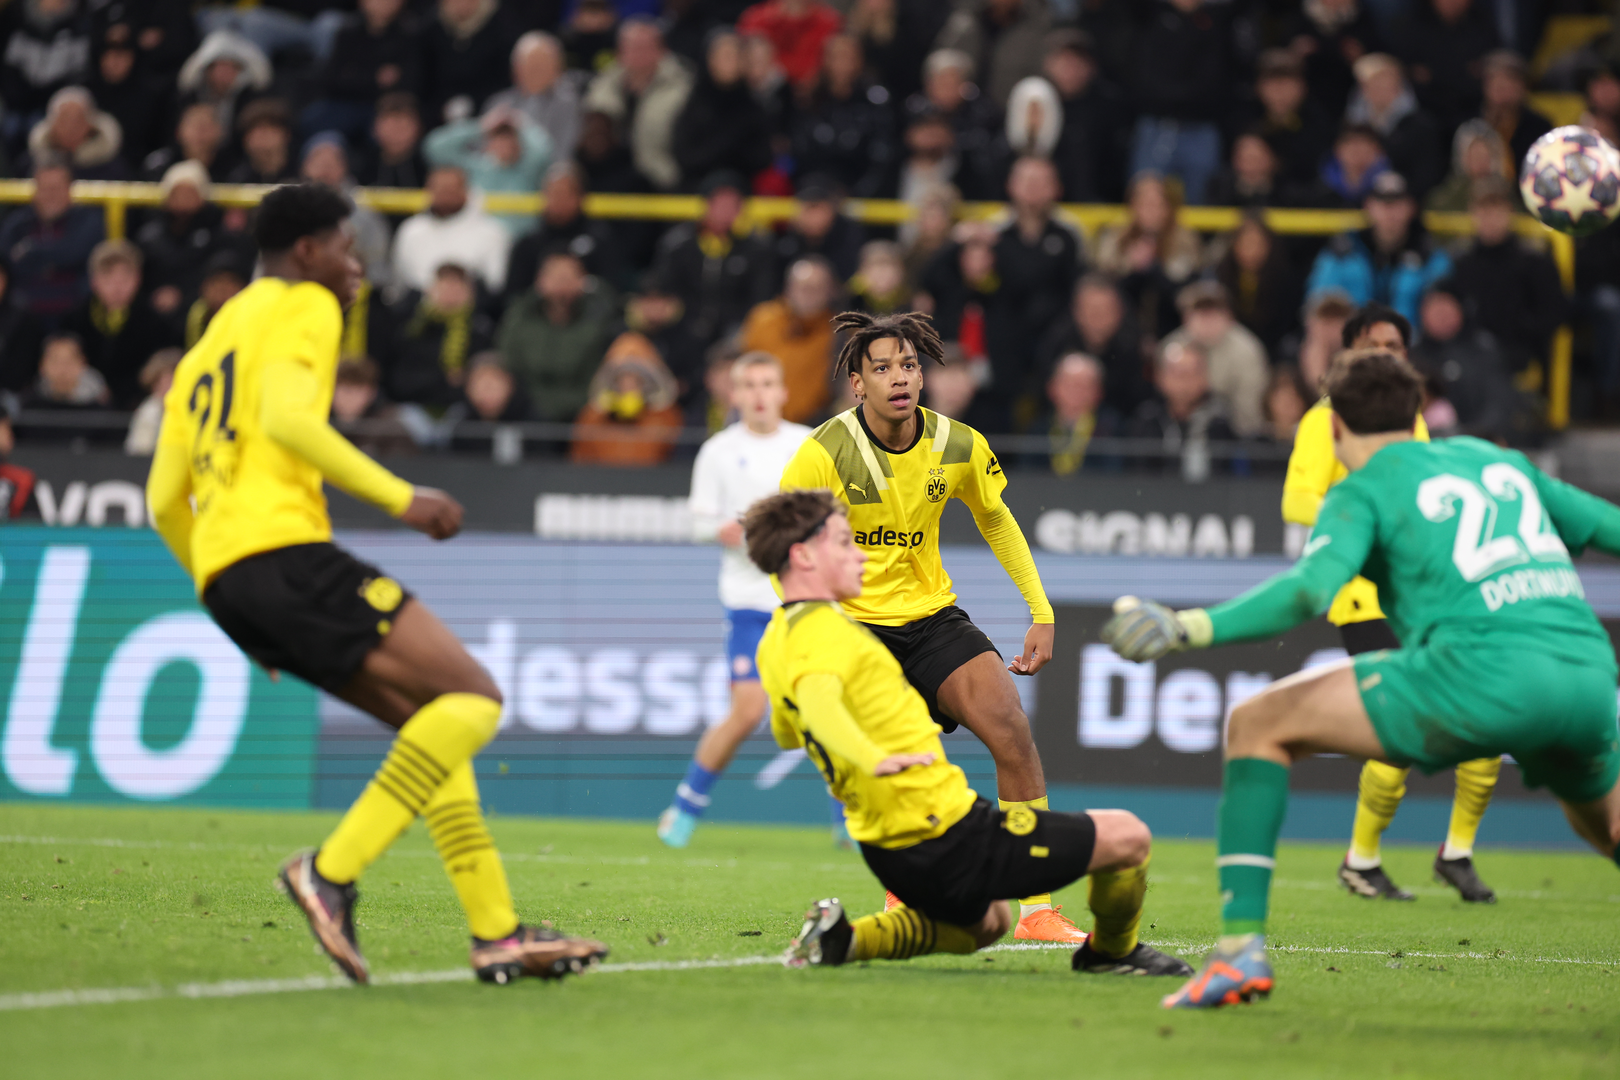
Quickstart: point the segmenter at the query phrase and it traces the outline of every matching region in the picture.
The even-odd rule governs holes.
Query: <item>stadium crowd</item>
[[[1531,445],[1542,435],[1542,400],[1553,330],[1576,326],[1585,419],[1611,420],[1620,408],[1620,236],[1610,230],[1580,242],[1573,297],[1544,247],[1514,233],[1517,161],[1551,122],[1529,105],[1531,56],[1551,10],[1607,12],[1609,5],[1478,0],[276,0],[221,6],[173,0],[13,0],[0,6],[0,167],[36,183],[33,201],[0,219],[0,385],[6,414],[129,409],[128,450],[149,453],[170,371],[217,311],[255,272],[246,212],[210,203],[211,185],[309,180],[338,187],[426,188],[428,208],[401,221],[361,207],[353,219],[368,282],[348,316],[333,412],[372,451],[490,444],[490,428],[459,421],[582,423],[576,438],[554,444],[580,462],[650,463],[672,456],[682,427],[715,430],[727,420],[727,365],[742,349],[771,351],[787,368],[790,420],[813,422],[848,403],[832,378],[832,312],[928,310],[948,343],[947,366],[930,371],[925,403],[988,432],[1046,439],[1024,463],[1064,473],[1122,465],[1121,454],[1089,451],[1093,439],[1152,440],[1172,469],[1205,443],[1287,447],[1351,312],[1370,301],[1389,305],[1412,323],[1412,355],[1430,381],[1429,426]],[[1584,95],[1584,122],[1615,140],[1620,128],[1620,35],[1605,35],[1547,66],[1538,87]],[[147,179],[161,185],[161,206],[130,212],[128,239],[105,239],[102,209],[74,203],[73,179]],[[702,217],[673,225],[586,217],[587,193],[698,194]],[[1368,228],[1335,237],[1277,236],[1257,211],[1280,207],[1366,210]],[[845,211],[849,197],[903,199],[915,215],[900,228],[866,227]],[[1124,203],[1129,220],[1084,239],[1057,203]],[[1230,235],[1201,235],[1180,222],[1183,205],[1237,206],[1246,213]],[[749,195],[796,195],[792,220],[763,227],[747,214]],[[1423,209],[1469,213],[1474,233],[1448,243],[1424,230]],[[539,216],[487,213],[484,192],[543,192]],[[108,429],[63,422],[25,428],[26,439],[107,438]],[[1214,470],[1260,468],[1276,456],[1215,454]],[[1006,201],[1001,217],[965,220],[966,201]],[[612,425],[644,431],[645,440],[595,437]]]

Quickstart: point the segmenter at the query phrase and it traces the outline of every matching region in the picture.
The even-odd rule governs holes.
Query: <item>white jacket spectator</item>
[[[598,74],[589,86],[585,104],[586,112],[600,112],[613,119],[630,148],[635,168],[657,188],[672,190],[681,180],[681,171],[673,153],[673,131],[693,86],[693,76],[681,60],[665,50],[661,32],[652,21],[644,18],[626,18],[618,33],[617,59]]]
[[[459,168],[443,167],[435,169],[428,178],[429,208],[403,222],[395,235],[393,251],[394,282],[405,287],[426,292],[440,266],[451,262],[478,276],[487,290],[499,292],[504,284],[511,234],[498,220],[482,211],[475,199],[469,198],[465,176]]]
[[[550,136],[554,162],[571,160],[579,137],[581,122],[580,89],[568,67],[559,39],[547,33],[532,31],[521,36],[513,47],[511,65],[513,86],[491,97],[485,105],[486,113],[501,108],[511,109],[523,115]]]
[[[1033,76],[1021,80],[1013,87],[1006,112],[1005,131],[1010,148],[1018,156],[1032,155],[1043,158],[1050,158],[1062,132],[1064,116],[1061,102],[1055,88],[1045,78]]]
[[[181,68],[178,78],[182,99],[200,101],[214,106],[223,132],[235,132],[236,113],[239,107],[256,94],[263,93],[270,85],[274,71],[263,51],[245,37],[228,30],[216,30],[208,35]]]
[[[28,137],[29,156],[35,163],[61,156],[70,161],[77,179],[127,179],[127,171],[117,159],[122,145],[122,129],[113,115],[97,109],[89,91],[81,87],[67,87],[56,92],[50,99],[44,118],[34,125]]]
[[[1269,382],[1268,360],[1264,346],[1254,334],[1237,322],[1231,311],[1225,287],[1214,281],[1199,281],[1185,287],[1176,298],[1184,320],[1183,326],[1165,339],[1166,343],[1191,340],[1201,346],[1207,358],[1210,392],[1223,402],[1233,431],[1242,438],[1256,437],[1267,431],[1263,402]]]

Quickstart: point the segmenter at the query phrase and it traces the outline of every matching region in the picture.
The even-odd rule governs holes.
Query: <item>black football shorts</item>
[[[900,663],[905,677],[924,699],[934,720],[947,734],[957,729],[958,723],[940,712],[937,695],[942,683],[961,666],[983,653],[999,651],[960,607],[952,605],[928,617],[898,626],[863,624],[879,638]]]
[[[1087,874],[1096,843],[1096,826],[1090,815],[1018,807],[1003,812],[980,798],[966,816],[938,837],[906,848],[888,849],[862,843],[862,854],[876,877],[909,907],[937,920],[967,928],[979,922],[995,900],[1040,895],[1067,886]]]
[[[244,558],[218,575],[203,593],[203,601],[218,625],[248,656],[264,666],[289,673],[336,695],[360,668],[369,652],[390,632],[393,620],[412,595],[379,569],[352,556],[329,542],[287,546]]]

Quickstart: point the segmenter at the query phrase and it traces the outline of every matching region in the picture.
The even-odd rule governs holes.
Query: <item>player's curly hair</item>
[[[278,254],[290,250],[299,239],[320,234],[337,227],[353,213],[353,205],[345,195],[333,189],[317,183],[285,184],[268,193],[258,206],[253,236],[261,251],[268,254]]]
[[[837,358],[835,374],[859,373],[861,363],[867,356],[872,343],[888,338],[897,338],[911,344],[919,358],[929,358],[942,364],[944,347],[938,332],[928,315],[915,311],[876,316],[857,311],[848,311],[833,317],[834,332],[847,335]]]
[[[765,574],[780,574],[787,566],[791,547],[812,538],[833,515],[847,515],[847,509],[829,489],[791,489],[759,500],[750,506],[742,521],[749,559]]]

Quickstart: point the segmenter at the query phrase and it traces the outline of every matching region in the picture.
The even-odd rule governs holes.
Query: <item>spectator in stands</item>
[[[561,42],[553,35],[539,31],[531,31],[521,36],[513,46],[511,57],[512,87],[494,95],[485,106],[488,111],[503,108],[519,112],[549,137],[555,161],[566,161],[572,158],[579,139],[582,109],[579,84],[568,72]]]
[[[830,177],[806,176],[797,193],[798,209],[774,244],[776,279],[784,279],[788,267],[799,260],[813,255],[825,258],[831,266],[839,282],[847,281],[858,269],[862,246],[865,242],[865,230],[860,224],[842,213],[842,196]]]
[[[1226,290],[1237,319],[1260,340],[1269,354],[1278,355],[1283,339],[1297,323],[1301,290],[1286,248],[1266,225],[1262,217],[1252,213],[1246,215],[1231,239],[1227,251],[1215,267],[1215,278]]]
[[[1055,476],[1070,476],[1085,468],[1112,465],[1114,458],[1087,455],[1092,438],[1120,436],[1124,421],[1104,403],[1105,376],[1101,362],[1082,352],[1070,352],[1059,359],[1046,382],[1047,407],[1031,429],[1048,439],[1049,451],[1025,460],[1028,467],[1047,468]]]
[[[1154,369],[1155,396],[1141,405],[1126,426],[1127,434],[1132,438],[1154,440],[1159,444],[1159,454],[1141,459],[1138,466],[1150,471],[1178,471],[1187,482],[1201,482],[1213,471],[1227,472],[1226,461],[1211,465],[1210,442],[1230,442],[1236,438],[1224,414],[1222,402],[1210,392],[1206,354],[1194,341],[1165,341],[1157,351]]]
[[[508,297],[520,294],[532,288],[543,254],[552,250],[567,249],[582,260],[589,274],[618,288],[625,286],[629,267],[621,244],[608,221],[586,217],[583,211],[586,183],[583,168],[571,161],[560,161],[548,170],[543,191],[544,204],[532,230],[513,244],[509,258],[505,287]]]
[[[1409,353],[1413,365],[1429,380],[1431,387],[1455,409],[1459,432],[1488,439],[1521,441],[1531,424],[1522,400],[1515,389],[1507,361],[1496,338],[1468,318],[1465,303],[1450,280],[1440,280],[1424,294],[1421,306],[1421,338]]]
[[[572,14],[559,32],[569,67],[592,76],[613,61],[616,49],[616,34],[619,24],[619,15],[612,0],[579,0]]]
[[[795,89],[777,62],[775,49],[770,40],[760,33],[741,34],[744,76],[755,99],[765,112],[772,133],[773,151],[782,153],[785,149],[781,144],[797,109]]]
[[[1432,241],[1418,218],[1416,202],[1398,173],[1386,172],[1377,176],[1363,206],[1372,227],[1361,232],[1338,235],[1318,256],[1307,281],[1307,296],[1313,296],[1325,289],[1342,289],[1358,306],[1374,300],[1388,305],[1415,323],[1419,301],[1426,288],[1452,271],[1451,259],[1442,247]]]
[[[338,33],[332,54],[326,59],[321,76],[321,97],[303,113],[302,122],[306,132],[336,129],[352,140],[363,138],[375,119],[374,106],[382,95],[401,92],[422,93],[422,36],[414,18],[404,11],[406,0],[359,0],[360,19],[344,26]]]
[[[110,396],[104,379],[87,361],[78,338],[70,333],[55,332],[45,338],[39,366],[39,376],[34,386],[22,396],[23,406],[36,409],[104,409],[110,405]]]
[[[127,168],[141,167],[157,136],[157,120],[167,118],[171,103],[153,92],[155,81],[136,69],[137,52],[132,41],[104,42],[96,59],[96,68],[86,86],[97,104],[117,122],[122,133],[122,144],[119,154]]]
[[[1343,347],[1343,335],[1346,324],[1355,312],[1355,306],[1343,290],[1327,289],[1313,296],[1305,305],[1302,330],[1286,337],[1279,351],[1282,365],[1296,367],[1309,393],[1313,398],[1320,395],[1323,381],[1332,359]]]
[[[642,335],[651,341],[678,382],[682,403],[688,404],[702,392],[704,375],[704,345],[691,335],[683,323],[680,299],[662,287],[654,274],[645,275],[641,289],[627,300],[624,316],[626,328]]]
[[[89,91],[78,85],[62,89],[52,96],[43,119],[31,129],[28,139],[28,158],[34,162],[56,159],[66,160],[73,168],[76,178],[90,180],[129,180],[129,169],[120,154],[122,146],[122,130],[115,117],[98,109]]]
[[[21,120],[41,114],[56,91],[72,85],[81,85],[90,73],[91,35],[90,5],[82,0],[35,0],[10,4],[0,18],[0,35],[7,43],[0,64],[0,97],[9,116]],[[14,133],[19,139],[23,133],[20,129]]]
[[[536,190],[554,157],[549,135],[521,113],[504,106],[486,111],[482,117],[453,121],[428,133],[421,147],[428,164],[434,168],[449,167],[460,169],[471,186],[482,192],[507,192],[528,193]],[[502,214],[495,217],[516,237],[533,230],[534,218],[525,214]]]
[[[87,261],[91,252],[104,237],[103,216],[99,208],[74,205],[71,194],[72,172],[67,165],[46,161],[34,169],[35,190],[29,206],[13,211],[0,226],[0,254],[10,265],[12,285],[20,303],[49,329],[57,326],[62,318],[88,295]]]
[[[1010,338],[1006,347],[991,353],[996,394],[1010,401],[1024,401],[1023,415],[1026,419],[1035,411],[1028,407],[1039,392],[1041,377],[1036,365],[1036,348],[1040,333],[1060,318],[1071,299],[1080,270],[1081,242],[1078,231],[1053,213],[1060,190],[1057,171],[1049,160],[1026,156],[1015,163],[1006,185],[1012,219],[1000,229],[995,242],[995,266],[1007,295],[1007,313],[1024,332]]]
[[[1268,362],[1264,346],[1257,337],[1235,319],[1224,287],[1215,281],[1199,281],[1185,287],[1176,297],[1184,324],[1167,338],[1167,342],[1191,342],[1199,346],[1205,358],[1210,392],[1223,403],[1223,412],[1238,436],[1247,438],[1261,435],[1265,428],[1263,404],[1269,378]]]
[[[165,397],[172,386],[174,372],[183,356],[182,350],[175,348],[165,348],[152,355],[142,367],[139,377],[140,386],[145,395],[133,412],[124,442],[124,454],[132,456],[151,456],[155,451],[161,429]]]
[[[1315,183],[1330,147],[1334,120],[1340,111],[1329,112],[1308,95],[1304,69],[1298,54],[1289,49],[1267,49],[1259,57],[1255,87],[1258,113],[1244,117],[1244,123],[1252,123],[1272,146],[1278,157],[1281,176],[1289,186],[1300,188]]]
[[[747,351],[759,350],[770,353],[782,362],[788,397],[783,413],[785,419],[804,424],[820,418],[832,396],[831,377],[835,341],[830,322],[839,288],[830,264],[824,259],[813,255],[794,263],[789,270],[781,297],[758,304],[748,315],[742,330],[741,345]]]
[[[1620,419],[1620,230],[1606,228],[1575,242],[1575,303],[1578,311],[1591,327],[1591,361],[1596,392],[1593,411],[1598,418],[1608,421]]]
[[[304,144],[300,174],[303,179],[323,184],[348,196],[353,200],[355,185],[349,169],[348,143],[338,131],[324,131],[313,136]],[[382,215],[368,206],[355,202],[349,220],[355,235],[354,253],[360,258],[368,279],[379,286],[389,284],[392,268],[389,258],[390,231]]]
[[[1090,273],[1081,278],[1075,289],[1068,316],[1048,331],[1037,352],[1041,372],[1050,373],[1062,357],[1071,353],[1084,353],[1102,364],[1106,403],[1119,417],[1128,417],[1155,392],[1144,361],[1141,335],[1130,323],[1123,298],[1113,280],[1103,273]]]
[[[1497,133],[1507,148],[1509,157],[1502,162],[1505,173],[1512,176],[1532,144],[1553,127],[1549,119],[1526,104],[1528,88],[1528,72],[1524,59],[1510,50],[1497,50],[1487,55],[1482,64],[1482,117]]]
[[[107,3],[92,15],[103,43],[131,43],[138,51],[140,68],[148,75],[172,85],[185,60],[197,46],[199,35],[193,4],[186,0],[143,0],[143,2]]]
[[[186,310],[183,330],[184,345],[188,350],[199,341],[212,319],[226,303],[246,287],[251,270],[242,253],[228,249],[215,252],[203,266],[197,297]],[[369,290],[369,283],[362,282],[361,290]]]
[[[994,199],[1002,196],[1001,167],[993,150],[1004,120],[1000,111],[971,81],[974,71],[972,57],[957,49],[941,49],[929,54],[924,67],[924,97],[906,105],[915,119],[933,112],[943,120],[954,138],[943,141],[935,134],[928,133],[927,145],[936,151],[930,160],[937,166],[934,174],[921,179],[926,183],[953,182],[967,199]],[[914,123],[908,130],[907,144],[915,156],[924,156],[924,148],[913,141]],[[947,155],[951,157],[948,170],[941,172],[937,169]],[[900,198],[907,199],[903,180]]]
[[[0,257],[0,399],[8,392],[21,391],[32,385],[37,376],[43,336],[43,331],[38,319],[21,304],[10,284],[11,273],[8,262]]]
[[[1470,0],[1417,0],[1395,31],[1396,52],[1407,65],[1419,99],[1439,119],[1442,131],[1450,131],[1478,110],[1480,95],[1480,60],[1500,44],[1491,4]]]
[[[617,315],[611,294],[588,276],[581,260],[570,252],[552,252],[545,257],[530,294],[511,301],[497,331],[497,348],[506,358],[510,370],[525,388],[537,420],[572,421],[588,401],[588,388],[606,349]]]
[[[209,179],[223,182],[231,167],[231,156],[226,145],[225,132],[219,122],[217,109],[207,102],[192,102],[182,108],[176,127],[174,142],[147,155],[141,166],[146,179],[157,181],[174,165],[184,161],[192,161],[200,165]]]
[[[679,58],[667,52],[657,25],[646,18],[628,18],[619,27],[616,59],[592,80],[585,101],[585,109],[610,117],[631,152],[636,168],[653,188],[665,191],[674,189],[681,179],[680,166],[674,156],[674,126],[692,90],[693,78]]]
[[[511,237],[508,230],[469,199],[465,174],[458,167],[445,166],[434,168],[427,180],[428,208],[404,221],[395,234],[393,250],[394,283],[425,292],[441,264],[454,263],[469,270],[484,288],[496,293],[503,287]]]
[[[299,49],[309,52],[319,63],[332,54],[338,30],[344,25],[344,13],[323,0],[260,0],[250,5],[204,5],[197,15],[199,28],[210,35],[222,31],[229,31],[250,40],[267,55],[290,49]]]
[[[185,160],[167,168],[160,183],[161,208],[136,231],[135,241],[142,251],[144,284],[158,313],[179,320],[181,311],[197,297],[205,264],[219,251],[235,249],[234,238],[226,234],[222,211],[207,201],[210,185],[206,170],[200,163]]]
[[[1389,171],[1389,162],[1377,133],[1365,125],[1346,125],[1340,131],[1334,142],[1331,156],[1325,161],[1317,181],[1301,200],[1308,205],[1330,209],[1353,209],[1364,203],[1378,178]]]
[[[178,78],[182,107],[197,101],[213,107],[221,132],[236,131],[237,114],[248,102],[270,88],[273,71],[265,53],[245,37],[227,30],[217,30],[209,34],[181,68]]]
[[[763,0],[745,10],[737,22],[738,33],[761,35],[771,42],[778,62],[790,81],[805,89],[813,83],[821,67],[824,42],[841,30],[843,21],[837,10],[820,0]]]
[[[141,294],[142,254],[130,241],[118,240],[100,242],[89,257],[90,297],[66,316],[62,328],[77,338],[91,367],[101,374],[108,388],[112,406],[123,409],[132,409],[142,399],[140,375],[148,360],[161,349],[177,347],[181,341],[172,324],[157,313]]]
[[[1314,0],[1299,6],[1284,23],[1279,38],[1294,55],[1302,59],[1311,98],[1335,117],[1344,111],[1355,82],[1351,67],[1364,56],[1380,51],[1382,38],[1365,2],[1354,0]]]
[[[936,42],[936,47],[962,50],[970,57],[991,100],[999,107],[1007,106],[1013,88],[1020,80],[1040,73],[1045,37],[1053,24],[1048,4],[1036,0],[957,0],[955,8]]]
[[[1620,123],[1620,72],[1611,61],[1607,63],[1591,63],[1583,67],[1577,75],[1577,88],[1583,97],[1586,111],[1596,116],[1606,118],[1612,123]]]
[[[1178,322],[1173,301],[1177,290],[1203,268],[1204,252],[1198,237],[1178,222],[1179,203],[1161,175],[1145,172],[1133,178],[1128,190],[1129,225],[1105,227],[1098,235],[1095,260],[1096,268],[1117,278],[1140,330],[1157,338],[1173,329]]]
[[[1208,198],[1212,205],[1257,208],[1287,204],[1291,199],[1280,178],[1280,164],[1273,148],[1257,128],[1240,133],[1233,141],[1229,167],[1216,174],[1210,184]]]
[[[968,421],[978,390],[978,385],[964,361],[958,343],[947,343],[940,364],[926,364],[923,391],[923,401],[930,410],[946,417],[976,426]]]
[[[912,292],[908,282],[902,249],[892,241],[876,240],[862,246],[858,270],[848,283],[850,308],[876,315],[884,315],[912,309]]]
[[[1093,39],[1081,30],[1067,29],[1050,33],[1042,73],[1057,91],[1061,107],[1061,128],[1051,157],[1058,170],[1064,201],[1079,203],[1117,202],[1123,198],[1124,167],[1129,152],[1130,107],[1121,91],[1102,75],[1095,60]]]
[[[1568,316],[1568,305],[1553,259],[1540,247],[1514,234],[1513,221],[1518,200],[1513,186],[1498,176],[1476,182],[1469,209],[1476,236],[1457,257],[1451,277],[1452,287],[1479,326],[1495,336],[1510,370],[1518,374],[1536,362],[1544,371],[1553,332]]]
[[[670,458],[682,423],[682,413],[676,405],[676,383],[651,343],[640,334],[629,332],[620,335],[608,348],[600,369],[595,373],[588,389],[588,403],[578,416],[569,456],[574,463],[628,466],[653,466]],[[621,437],[632,432],[641,437],[632,439]],[[601,434],[603,427],[612,430],[612,435]]]
[[[473,356],[470,362],[463,395],[464,414],[467,419],[495,423],[518,423],[532,419],[527,399],[522,389],[506,366],[505,360],[498,351],[488,350]]]
[[[1429,211],[1462,212],[1467,210],[1474,186],[1479,180],[1502,177],[1506,151],[1499,135],[1485,120],[1475,119],[1464,123],[1457,128],[1452,144],[1452,171],[1443,182],[1430,192],[1425,205]]]
[[[1406,179],[1415,196],[1421,200],[1441,178],[1443,134],[1436,119],[1421,107],[1406,81],[1400,62],[1388,54],[1374,53],[1359,58],[1353,66],[1357,87],[1344,114],[1347,124],[1368,126],[1378,134],[1392,168]]]
[[[733,171],[747,178],[763,170],[771,162],[770,127],[766,113],[753,96],[743,76],[741,40],[735,33],[720,31],[710,37],[705,64],[675,121],[673,152],[689,191],[708,175],[721,170]]]
[[[1030,76],[1015,84],[1008,101],[1003,136],[1007,153],[1015,158],[1029,156],[1049,159],[1055,149],[1062,127],[1062,106],[1053,85],[1042,76]]]
[[[228,175],[228,182],[247,184],[281,184],[298,178],[298,165],[291,153],[292,124],[290,111],[283,100],[276,98],[261,98],[249,103],[240,110],[238,122],[244,159]]]
[[[793,156],[802,175],[826,175],[854,197],[873,198],[888,190],[899,162],[888,89],[865,81],[861,46],[857,38],[843,33],[827,38],[819,80],[807,93],[802,107],[795,112],[791,136]]]
[[[494,327],[490,319],[476,308],[476,284],[467,269],[449,261],[436,268],[430,287],[420,294],[410,294],[400,304],[398,315],[405,323],[393,357],[387,361],[386,384],[389,395],[393,400],[443,408],[460,399],[468,357],[492,346]]]
[[[1221,138],[1217,122],[1226,116],[1227,94],[1234,72],[1230,5],[1209,3],[1204,0],[1154,0],[1142,4],[1130,65],[1136,80],[1132,98],[1138,112],[1130,169],[1132,176],[1147,170],[1180,177],[1186,202],[1195,205],[1204,203],[1208,182],[1220,166]]]
[[[955,182],[964,172],[953,129],[947,120],[938,113],[926,112],[914,116],[909,122],[903,138],[907,155],[900,167],[894,195],[901,201],[921,209],[925,196],[943,189],[954,191],[959,201],[961,193]]]
[[[874,80],[889,90],[895,102],[903,102],[920,89],[923,63],[949,18],[951,5],[933,0],[854,0],[846,15],[850,32],[861,40]]]
[[[376,362],[367,356],[346,356],[338,363],[334,378],[331,417],[333,426],[350,438],[362,451],[373,457],[412,452],[416,445],[405,417],[409,405],[403,407],[389,402],[382,394],[380,374]]]
[[[577,150],[577,160],[585,171],[588,188],[593,191],[621,193],[640,193],[650,191],[652,187],[635,166],[632,154],[619,136],[615,122],[604,113],[587,111],[582,118],[580,141]]]
[[[1316,396],[1306,391],[1297,368],[1282,366],[1274,369],[1264,398],[1263,411],[1267,426],[1261,439],[1288,450],[1293,446],[1299,424]]]
[[[734,228],[742,209],[742,178],[734,174],[717,174],[707,179],[701,190],[706,206],[700,221],[680,224],[671,229],[659,244],[655,271],[661,287],[682,300],[685,328],[706,347],[737,327],[755,304],[766,298],[774,288],[774,257],[768,248],[751,238],[737,235]]]
[[[427,121],[432,126],[474,114],[489,97],[506,87],[510,35],[498,0],[437,0],[435,16],[428,21],[423,32],[423,82]]]
[[[950,184],[941,184],[921,190],[913,201],[915,217],[899,230],[905,265],[907,287],[914,291],[919,287],[924,272],[937,253],[950,243],[961,201],[959,192]]]
[[[401,92],[383,95],[377,102],[375,119],[371,128],[376,150],[358,175],[365,186],[389,187],[412,189],[426,187],[428,168],[421,152],[422,126],[416,100],[413,95]]]

